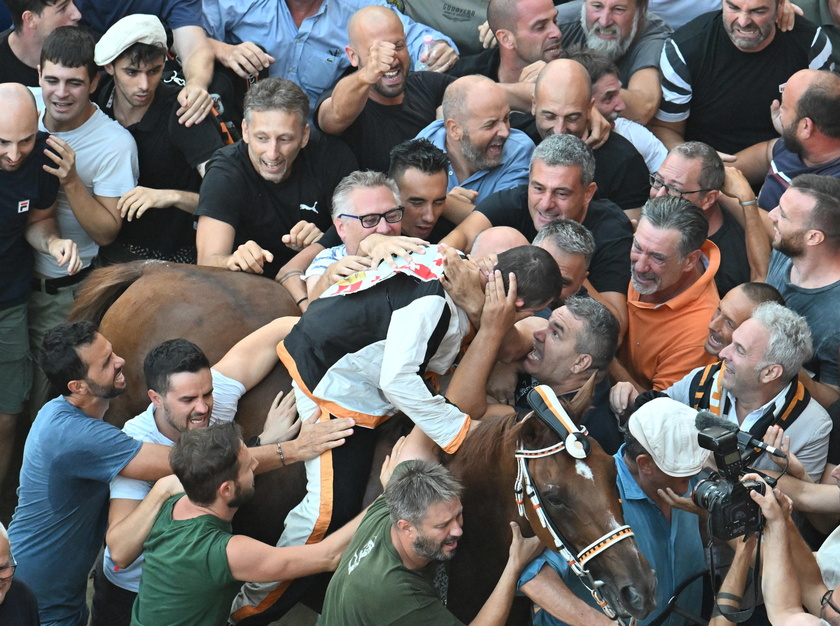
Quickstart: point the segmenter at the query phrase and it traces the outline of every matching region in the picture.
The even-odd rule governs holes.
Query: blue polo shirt
[[[678,585],[706,567],[703,547],[699,532],[699,521],[696,515],[676,508],[672,508],[670,524],[656,504],[645,494],[632,475],[623,458],[625,446],[623,444],[614,457],[617,468],[617,481],[625,522],[633,529],[638,547],[655,571],[658,584],[656,598],[657,609],[646,619],[638,622],[638,626],[645,626],[655,619],[666,605]],[[576,596],[595,608],[598,608],[591,595],[560,555],[553,551],[547,550],[526,567],[518,582],[519,586],[531,580],[546,563],[557,571],[563,581]],[[702,580],[697,580],[681,595],[680,606],[698,616],[701,608]],[[534,618],[534,626],[556,626],[564,623],[541,610]],[[683,619],[672,615],[663,626],[676,626],[683,623]],[[696,479],[692,479],[690,487],[694,486]]]
[[[459,182],[450,163],[448,171],[448,192],[457,186],[479,192],[474,204],[477,204],[492,193],[528,184],[531,155],[535,148],[533,141],[522,131],[512,129],[503,149],[501,165],[491,170],[482,170]],[[436,146],[445,152],[446,133],[443,120],[435,120],[418,134],[416,138],[427,138]]]

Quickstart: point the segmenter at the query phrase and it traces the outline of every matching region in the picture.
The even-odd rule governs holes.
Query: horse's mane
[[[99,324],[105,313],[127,288],[146,273],[150,269],[164,262],[158,261],[135,261],[127,263],[122,263],[96,270],[83,284],[78,293],[69,316],[69,321],[87,320]]]

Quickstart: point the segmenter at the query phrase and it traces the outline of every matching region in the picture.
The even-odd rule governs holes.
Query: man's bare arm
[[[659,107],[661,96],[661,87],[659,69],[654,67],[650,67],[639,70],[632,75],[627,86],[621,90],[621,95],[626,107],[622,116],[646,126],[653,118]]]
[[[573,594],[565,584],[555,570],[546,564],[531,580],[521,585],[520,590],[544,610],[554,617],[572,626],[614,626],[614,622],[608,618],[600,611],[590,606]]]
[[[170,446],[144,442],[138,452],[119,473],[120,476],[147,481],[155,481],[172,473],[169,461]]]
[[[676,122],[667,122],[654,118],[648,123],[648,128],[666,147],[669,151],[678,145],[684,143],[684,138],[686,125],[686,121]]]
[[[474,241],[480,232],[492,226],[488,218],[482,213],[473,212],[440,242],[463,252],[470,252]]]
[[[232,250],[236,231],[231,225],[207,216],[199,216],[196,241],[199,265],[206,265],[226,268],[232,271],[243,271],[249,273],[262,274],[264,263],[273,261],[273,254],[263,249],[255,241],[249,241]]]

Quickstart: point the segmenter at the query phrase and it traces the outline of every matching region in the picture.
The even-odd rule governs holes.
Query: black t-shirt
[[[795,72],[809,67],[813,54],[818,54],[825,42],[824,33],[815,39],[816,27],[805,19],[797,17],[793,30],[785,33],[776,32],[772,42],[765,48],[757,52],[746,53],[739,50],[731,41],[724,28],[721,10],[701,15],[674,32],[672,38],[680,52],[669,41],[665,45],[661,64],[665,97],[660,105],[660,114],[687,115],[685,140],[704,141],[719,151],[733,154],[745,148],[777,136],[769,112],[771,103],[780,97],[779,88]],[[684,84],[690,85],[690,93],[686,91]]]
[[[709,236],[710,240],[717,245],[720,251],[721,259],[719,268],[715,276],[715,282],[721,299],[733,288],[750,280],[750,270],[747,256],[744,231],[741,227],[727,211],[723,210],[723,226],[713,235]]]
[[[442,101],[444,90],[455,78],[435,72],[410,72],[407,77],[403,102],[395,105],[383,105],[369,99],[356,120],[339,136],[348,144],[355,155],[360,169],[369,169],[387,173],[390,165],[390,150],[399,143],[413,138],[423,129],[436,119],[436,111]],[[323,102],[333,94],[331,89],[320,97],[314,117],[317,126],[318,110]]]
[[[593,200],[589,205],[586,216],[581,224],[592,233],[596,246],[589,270],[589,279],[596,290],[600,292],[615,292],[626,294],[630,279],[630,250],[632,243],[633,233],[630,221],[619,207],[608,200]],[[493,226],[508,226],[519,230],[529,241],[533,241],[537,233],[528,209],[528,184],[494,193],[478,204],[475,210],[485,215]]]
[[[25,238],[30,211],[49,209],[56,201],[59,185],[58,178],[44,171],[43,166],[55,167],[54,162],[45,155],[47,133],[38,132],[32,152],[18,169],[12,172],[0,170],[0,311],[24,303],[29,298],[34,261],[32,250]]]
[[[0,33],[0,83],[9,82],[14,82],[22,84],[28,87],[39,87],[39,82],[37,69],[30,67],[18,59],[14,54],[10,47],[8,39],[12,29]]]
[[[649,198],[649,171],[643,158],[636,148],[624,137],[613,130],[604,144],[593,152],[596,163],[594,181],[597,185],[596,199],[607,199],[618,205],[623,211],[642,207]],[[537,146],[542,140],[536,128],[534,116],[522,116],[517,127],[527,133]]]
[[[478,54],[462,57],[454,65],[448,72],[449,75],[457,78],[469,75],[483,75],[498,83],[498,71],[500,64],[500,53],[498,47],[492,47],[484,50]]]
[[[37,600],[31,588],[20,580],[14,578],[4,600],[0,605],[0,623],[4,626],[36,626],[40,625]]]
[[[201,123],[187,127],[178,123],[176,112],[180,107],[177,97],[181,87],[159,83],[152,103],[141,121],[126,128],[137,142],[139,171],[138,185],[156,189],[172,189],[198,193],[202,179],[196,168],[202,163],[209,160],[215,151],[224,145],[211,115]],[[195,247],[194,217],[190,214],[175,207],[148,210],[141,218],[129,222],[124,220],[116,242],[144,247],[168,255],[178,250]],[[100,107],[113,119],[113,82],[100,92]]]
[[[207,216],[229,224],[236,230],[233,249],[251,239],[274,254],[274,261],[264,266],[264,275],[274,278],[277,271],[297,253],[282,243],[282,236],[288,233],[301,219],[312,223],[325,232],[331,225],[331,200],[334,189],[342,178],[357,169],[356,159],[345,144],[335,138],[318,133],[313,135],[294,161],[288,178],[280,183],[265,181],[254,168],[248,156],[247,145],[242,140],[218,150],[208,164],[201,190],[196,216]]]

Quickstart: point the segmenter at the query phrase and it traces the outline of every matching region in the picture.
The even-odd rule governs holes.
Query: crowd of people
[[[269,624],[287,612],[330,571],[320,624],[461,624],[447,608],[447,566],[463,534],[465,486],[445,465],[482,422],[531,411],[528,395],[537,387],[565,401],[588,401],[578,424],[614,461],[623,518],[656,578],[655,599],[626,586],[611,609],[644,625],[656,620],[679,588],[682,607],[721,626],[759,595],[749,582],[757,542],[739,538],[730,546],[707,535],[707,511],[690,494],[715,463],[698,441],[698,412],[783,452],[787,461],[755,448],[747,477],[763,486],[748,495],[764,518],[760,596],[751,624],[839,624],[840,530],[840,103],[840,0],[288,0],[5,0],[11,25],[0,37],[0,379],[0,485],[18,485],[16,510],[7,529],[0,523],[0,624],[63,626]],[[67,321],[79,290],[99,267],[147,260],[209,266],[278,282],[300,311],[246,335],[212,366],[202,347],[179,337],[162,342],[144,356],[148,409],[107,422],[112,400],[127,391],[126,363],[92,321]],[[504,624],[517,594],[534,602],[534,624],[612,624],[569,561],[534,538],[522,519],[511,521],[509,556],[473,624]],[[276,546],[233,531],[231,520],[255,494],[254,474],[305,465],[306,495],[277,526]],[[235,420],[239,399],[279,365],[293,378],[268,407],[262,432],[246,442]],[[382,465],[380,497],[366,498],[384,423],[399,413],[414,423]],[[726,562],[705,590],[700,578],[712,553]],[[19,480],[6,476],[14,451],[24,447]]]

